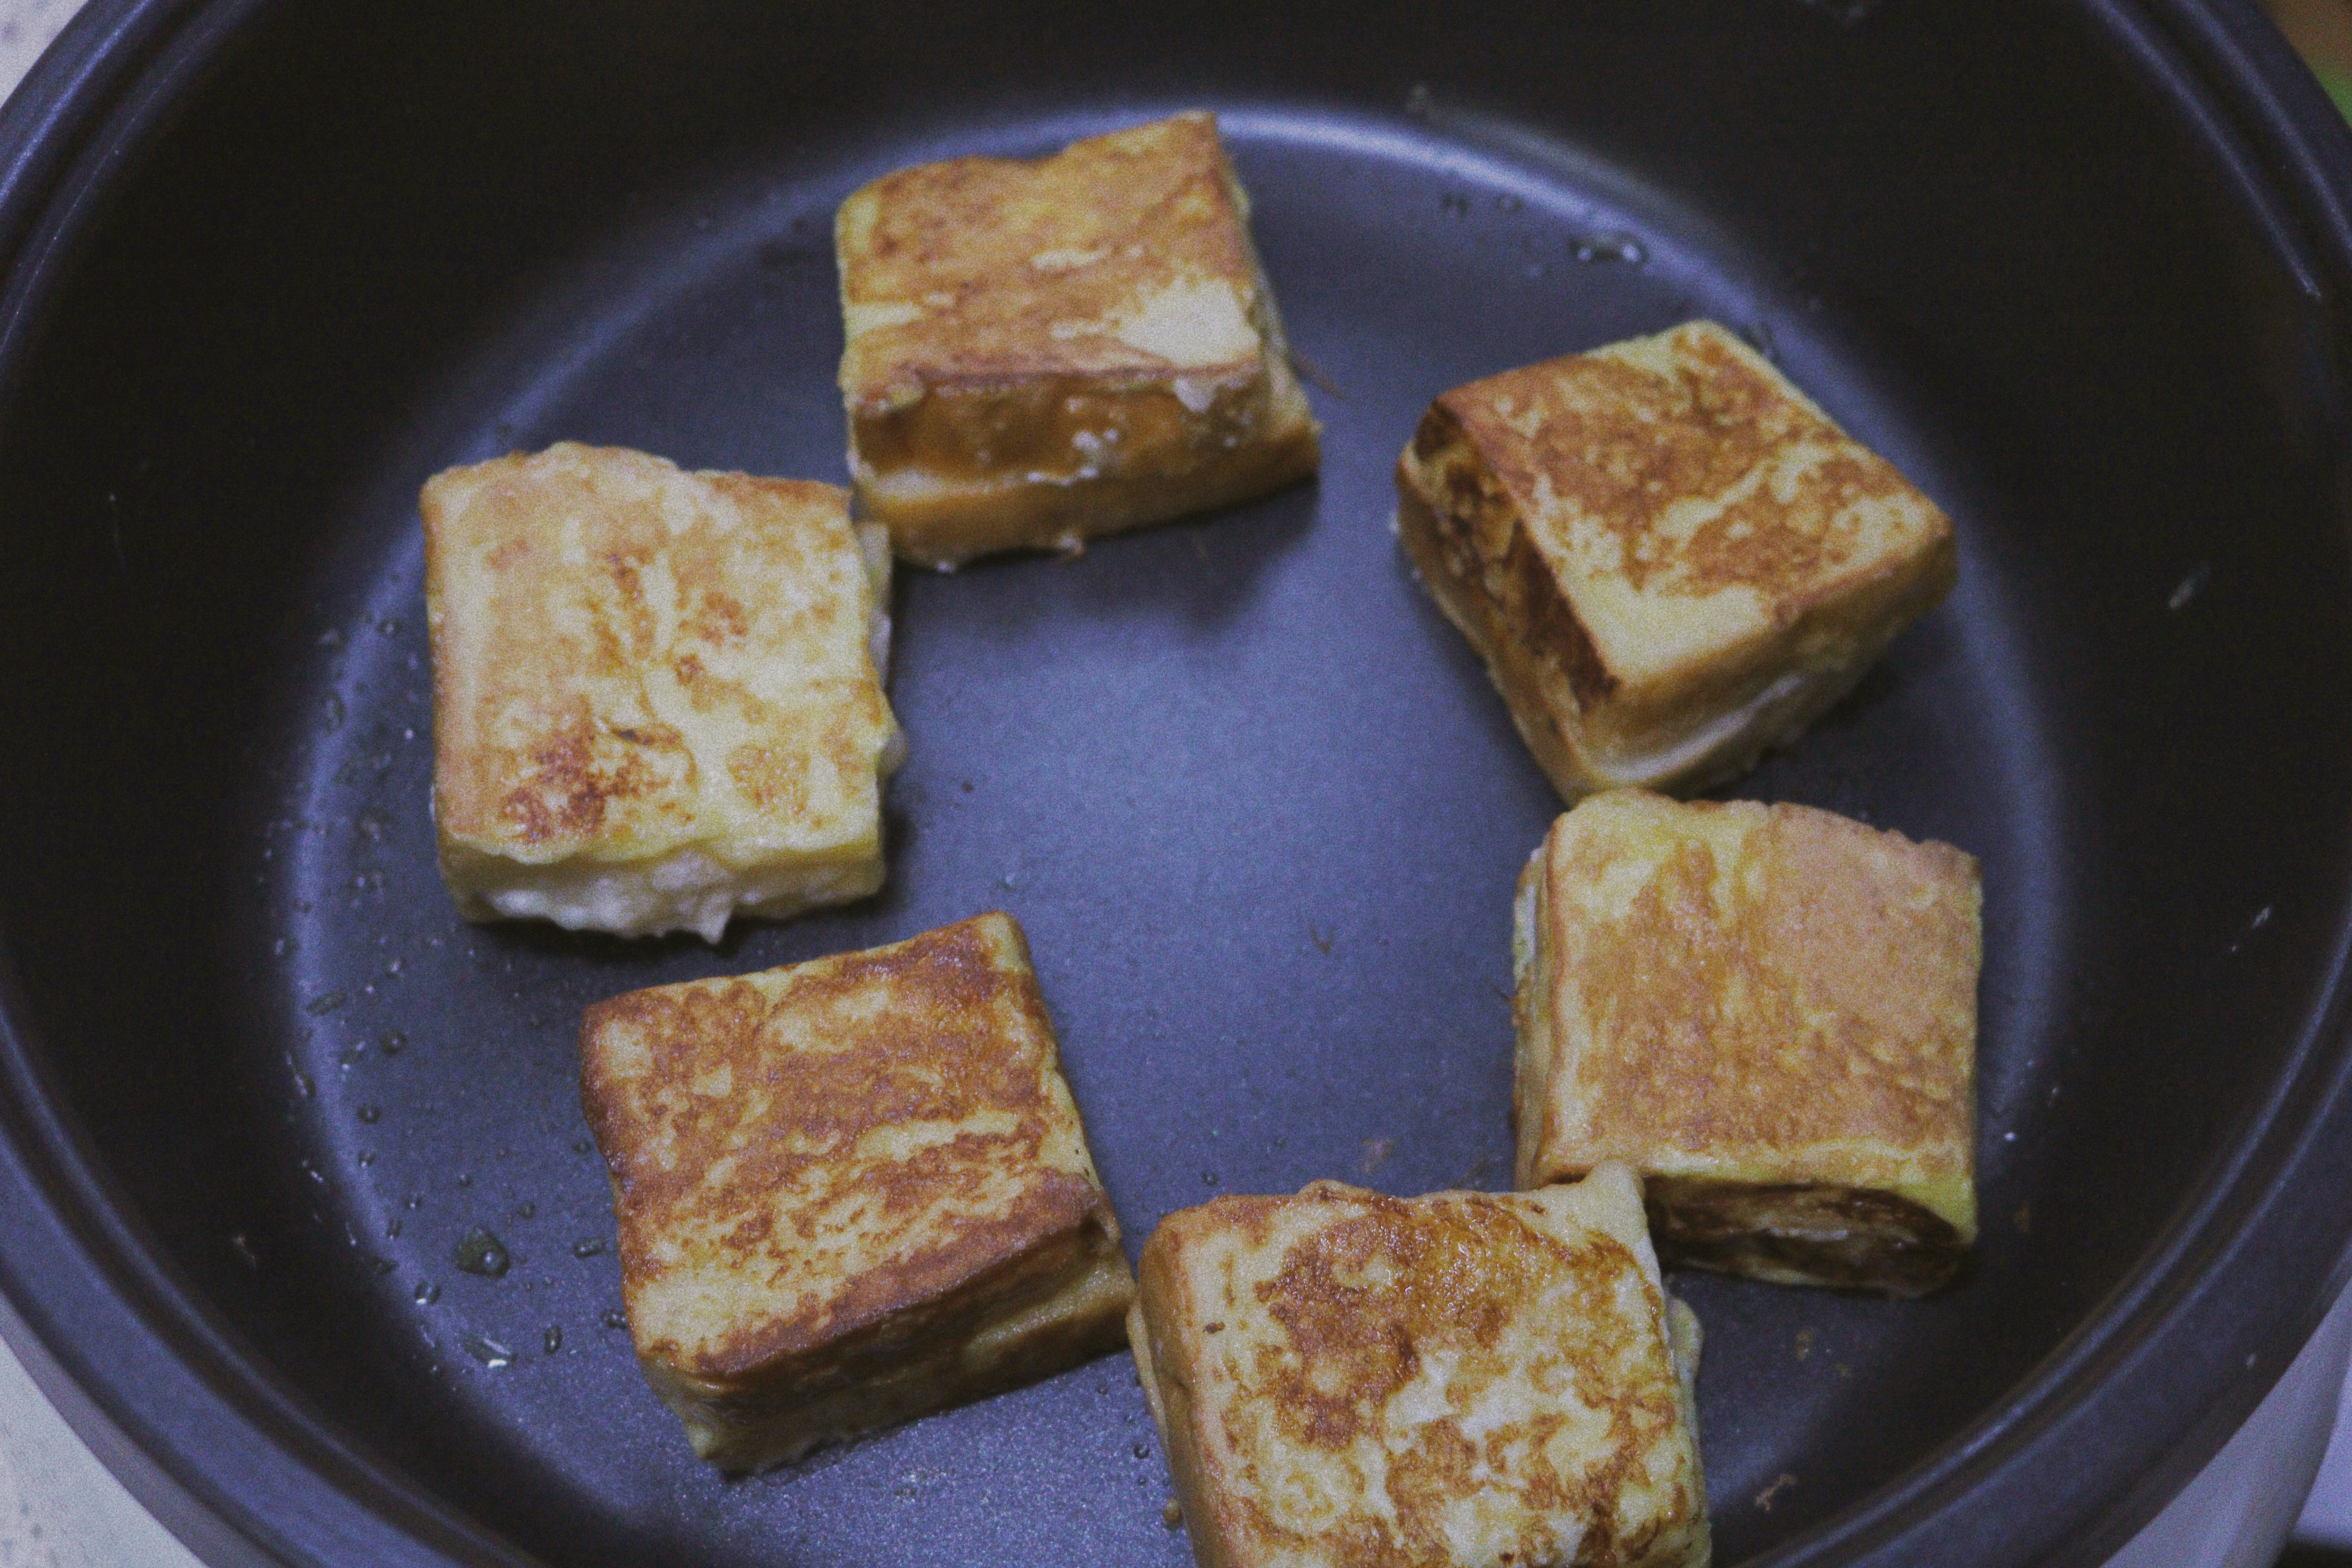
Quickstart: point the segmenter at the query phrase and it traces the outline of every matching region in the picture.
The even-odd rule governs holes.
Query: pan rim
[[[1759,1568],[1820,1563],[2097,1563],[2116,1549],[2219,1449],[2285,1369],[2345,1281],[2352,1217],[2326,1201],[2326,1173],[2352,1163],[2352,908],[2338,904],[2327,973],[2280,1077],[2117,1288],[2000,1401],[1904,1475],[1756,1562]],[[193,1289],[140,1223],[49,1085],[3,931],[0,938],[0,1332],[43,1374],[78,1429],[173,1530],[214,1561],[521,1563],[529,1557],[444,1506],[396,1468],[348,1441]],[[268,0],[92,0],[0,112],[0,419],[7,418],[46,299],[116,166],[266,7]],[[2251,0],[2087,0],[2082,8],[2127,68],[2147,74],[2207,148],[2252,181],[2342,345],[2352,342],[2352,134]],[[2088,1482],[2081,1458],[2086,1440],[2110,1456]]]

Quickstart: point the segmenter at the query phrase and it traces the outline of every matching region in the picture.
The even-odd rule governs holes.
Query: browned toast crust
[[[750,976],[655,988],[596,1004],[583,1018],[583,1106],[613,1174],[625,1302],[640,1358],[711,1458],[738,1468],[976,1393],[1115,1343],[1129,1294],[1116,1220],[1094,1173],[1018,926],[990,914],[884,948]],[[1026,1314],[1033,1331],[977,1355],[974,1345]]]
[[[1445,393],[1433,404],[1397,464],[1399,534],[1430,592],[1481,655],[1538,762],[1566,799],[1629,784],[1687,793],[1735,774],[1799,731],[1850,688],[1896,632],[1948,593],[1957,571],[1949,521],[1886,462],[1843,434],[1768,364],[1720,327],[1699,321],[1660,335],[1513,370]]]
[[[1642,1236],[1637,1185],[1621,1172],[1580,1189],[1529,1194],[1439,1194],[1407,1201],[1321,1182],[1293,1197],[1227,1197],[1168,1217],[1146,1245],[1129,1334],[1165,1444],[1196,1558],[1206,1568],[1564,1562],[1685,1566],[1707,1561],[1705,1500],[1673,1319]]]
[[[1975,1042],[1980,896],[1975,860],[1949,845],[1914,841],[1811,808],[1743,802],[1680,804],[1631,790],[1595,796],[1559,820],[1527,872],[1517,995],[1519,1184],[1535,1187],[1620,1160],[1644,1176],[1654,1239],[1670,1260],[1770,1277],[1916,1293],[1947,1279],[1974,1237]]]
[[[645,453],[568,444],[444,471],[423,489],[427,607],[434,664],[435,814],[444,878],[468,919],[532,915],[636,935],[687,927],[714,937],[734,910],[772,914],[870,892],[882,881],[879,781],[895,765],[899,740],[875,656],[887,618],[887,555],[878,580],[849,518],[847,493],[835,485],[729,473],[690,473]]]
[[[835,222],[847,342],[839,376],[851,426],[851,461],[861,508],[887,525],[902,555],[938,566],[1009,547],[1051,547],[1253,496],[1312,472],[1318,459],[1318,430],[1287,363],[1279,319],[1248,234],[1248,205],[1208,114],[1192,113],[1084,141],[1038,162],[969,157],[901,170],[853,194]]]

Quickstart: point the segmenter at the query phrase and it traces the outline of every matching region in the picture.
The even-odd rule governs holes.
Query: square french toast
[[[1886,461],[1848,437],[1769,363],[1722,326],[1698,321],[1660,334],[1511,371],[1444,393],[1428,410],[1397,467],[1399,536],[1427,589],[1483,658],[1527,745],[1565,800],[1620,785],[1692,793],[1746,771],[1767,748],[1788,742],[1854,685],[1900,629],[1941,600],[1957,579],[1950,521]]]
[[[613,1179],[626,1314],[642,1369],[703,1458],[738,1474],[793,1460],[819,1447],[1045,1376],[1116,1345],[1134,1290],[1113,1213],[1097,1179],[1022,931],[1010,916],[992,912],[889,946],[755,973],[641,990],[590,1006],[581,1026],[584,1109]]]
[[[1226,1197],[1168,1216],[1146,1244],[1129,1336],[1201,1568],[1353,1568],[1371,1563],[1510,1568],[1607,1563],[1625,1568],[1704,1568],[1710,1542],[1691,1390],[1699,1346],[1696,1317],[1665,1294],[1643,1224],[1639,1181],[1613,1164],[1574,1184],[1509,1195],[1450,1191],[1408,1201],[1323,1181],[1291,1197]]]
[[[1195,112],[1079,142],[1039,162],[969,157],[900,170],[854,193],[838,210],[835,228],[846,342],[839,378],[850,425],[849,458],[862,515],[885,522],[900,554],[939,568],[1013,547],[1070,548],[1088,537],[1243,500],[1307,476],[1318,467],[1319,432],[1287,359],[1280,320],[1249,234],[1249,205],[1208,113]]]
[[[1557,820],[1520,879],[1515,931],[1517,1184],[1533,1190],[1615,1161],[1643,1175],[1652,1237],[1664,1260],[1778,1281],[1921,1294],[1947,1282],[1975,1237],[1974,1142],[1977,990],[1981,952],[1979,868],[1969,855],[1802,806],[1675,802],[1644,791],[1595,795]]]
[[[433,659],[436,819],[441,870],[467,919],[545,918],[565,927],[641,936],[689,929],[714,942],[735,913],[777,917],[873,893],[884,881],[880,790],[904,747],[886,695],[890,557],[879,530],[853,527],[845,490],[824,483],[682,469],[646,453],[567,444],[441,472],[423,489],[425,584]]]

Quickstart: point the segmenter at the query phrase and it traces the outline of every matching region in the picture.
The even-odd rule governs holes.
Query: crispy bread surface
[[[468,919],[532,916],[635,935],[692,928],[715,940],[731,912],[781,914],[873,891],[883,879],[878,793],[902,745],[881,681],[887,649],[887,552],[862,547],[839,488],[806,481],[683,471],[657,457],[569,444],[442,472],[423,491],[428,611],[434,659],[435,811],[444,878]]]
[[[1399,533],[1425,585],[1481,655],[1537,760],[1566,800],[1620,784],[1691,792],[1744,771],[1766,747],[1785,742],[1853,686],[1896,632],[1943,597],[1956,577],[1950,521],[1888,463],[1845,435],[1769,363],[1721,326],[1699,321],[1662,334],[1526,367],[1454,389],[1435,400],[1398,464]]]
[[[1666,1259],[1777,1279],[1919,1293],[1947,1280],[1974,1237],[1974,1068],[1981,893],[1974,858],[1803,806],[1673,802],[1642,791],[1596,795],[1558,820],[1522,877],[1516,942],[1517,1182],[1534,1188],[1619,1160],[1643,1174],[1654,1239]]]
[[[851,426],[851,465],[862,508],[888,525],[899,552],[935,566],[1007,548],[1052,546],[1254,496],[1314,471],[1319,432],[1287,363],[1279,319],[1248,234],[1248,205],[1208,113],[1190,113],[1079,142],[1041,162],[971,157],[902,170],[854,193],[836,217],[846,345],[839,376]]]
[[[1318,1182],[1295,1197],[1229,1197],[1169,1216],[1146,1244],[1130,1339],[1202,1568],[1379,1568],[1604,1563],[1646,1568],[1706,1563],[1708,1535],[1689,1389],[1697,1351],[1696,1320],[1664,1296],[1632,1174],[1612,1165],[1579,1184],[1519,1194],[1444,1193],[1407,1201]]]
[[[758,973],[639,991],[591,1006],[583,1020],[583,1106],[613,1175],[625,1305],[640,1361],[704,1457],[737,1471],[795,1458],[809,1448],[1056,1370],[1117,1342],[1132,1285],[1018,927],[1008,916],[991,913],[887,947]]]

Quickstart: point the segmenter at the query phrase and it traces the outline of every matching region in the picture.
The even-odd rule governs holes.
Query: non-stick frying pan
[[[1916,1303],[1684,1278],[1710,1335],[1699,1395],[1720,1563],[1984,1564],[2095,1562],[2214,1450],[2317,1321],[2352,1234],[2344,961],[2352,864],[2351,139],[2246,4],[1734,0],[1444,6],[415,4],[97,0],[0,121],[0,1285],[29,1348],[66,1373],[211,1552],[323,1563],[1180,1563],[1143,1397],[1121,1357],[741,1485],[701,1468],[637,1376],[619,1320],[605,1180],[576,1108],[576,1015],[601,995],[875,943],[1001,906],[1026,923],[1101,1169],[1133,1247],[1173,1208],[1332,1175],[1401,1193],[1507,1182],[1508,905],[1516,869],[1558,808],[1470,654],[1414,584],[1388,529],[1391,458],[1434,392],[1494,370],[1708,314],[1740,330],[1958,520],[1961,584],[1839,710],[1728,793],[1812,803],[1975,851],[1985,863],[1980,1248],[1954,1289]],[[1320,481],[1213,518],[903,585],[893,695],[914,751],[888,794],[890,883],[871,902],[703,945],[462,924],[434,872],[416,488],[436,468],[564,438],[631,444],[698,466],[840,477],[832,208],[864,179],[943,153],[1026,153],[1188,105],[1214,108],[1256,203],[1256,235],[1328,433]],[[477,1226],[506,1247],[502,1278],[454,1261]]]

